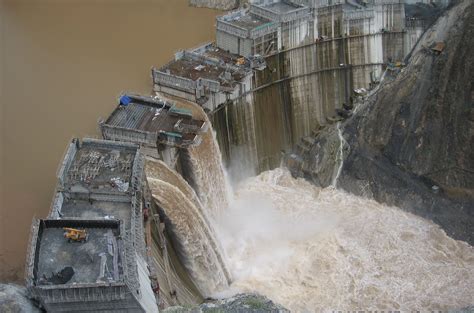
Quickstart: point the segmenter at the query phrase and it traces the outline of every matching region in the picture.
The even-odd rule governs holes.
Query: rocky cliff
[[[224,10],[230,10],[235,9],[240,5],[240,1],[238,0],[189,0],[189,4],[192,6],[199,7],[204,7],[213,9]]]
[[[263,296],[256,294],[239,294],[225,299],[213,300],[209,299],[203,304],[192,306],[175,306],[167,308],[162,312],[171,313],[181,313],[218,312],[245,312],[262,313],[266,312],[285,313],[290,312],[280,305]],[[12,284],[0,284],[0,312],[5,313],[39,313],[41,312],[27,296],[25,287]]]
[[[12,284],[0,284],[0,312],[7,313],[38,313],[42,311],[35,307],[26,294],[26,290],[24,287]]]
[[[378,88],[357,101],[352,117],[324,129],[312,138],[306,138],[305,146],[290,157],[290,168],[295,176],[303,176],[318,185],[327,186],[332,184],[358,195],[372,197],[381,202],[397,206],[430,219],[439,224],[452,237],[474,243],[474,163],[474,52],[474,4],[471,0],[459,1],[443,14],[423,36],[410,55],[406,69],[387,71],[384,79]]]
[[[239,294],[226,299],[208,301],[198,306],[190,307],[172,307],[168,308],[163,312],[168,313],[203,313],[210,312],[208,313],[223,312],[231,312],[264,313],[268,312],[281,313],[288,313],[290,312],[286,309],[263,296],[255,294]]]

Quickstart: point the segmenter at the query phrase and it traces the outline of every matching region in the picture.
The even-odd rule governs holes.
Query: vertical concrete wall
[[[230,102],[212,115],[212,120],[224,158],[231,169],[239,168],[244,164],[250,165],[250,172],[258,172],[278,166],[280,161],[281,150],[288,150],[303,136],[308,134],[319,125],[326,124],[326,117],[334,115],[334,109],[342,106],[352,85],[351,68],[340,67],[338,55],[331,53],[333,49],[339,50],[337,43],[328,43],[320,47],[312,45],[305,48],[277,54],[267,59],[267,69],[262,72],[257,72],[254,78],[255,87],[264,86],[264,87],[236,101]],[[315,54],[319,50],[325,51],[325,53]],[[285,77],[294,77],[289,80]],[[314,57],[319,54],[319,58]]]
[[[291,21],[282,23],[280,30],[281,41],[280,48],[290,48],[298,46],[304,43],[312,41],[314,37],[314,33],[311,21],[303,20],[298,19],[298,20]]]
[[[235,36],[225,32],[218,30],[216,32],[216,43],[218,47],[220,47],[225,50],[235,54],[239,54],[240,51],[239,46],[239,38]]]
[[[423,25],[415,23],[405,24],[405,13],[403,1],[395,0],[372,0],[369,6],[355,10],[343,1],[313,0],[301,0],[296,2],[308,5],[314,9],[314,20],[283,23],[278,30],[280,53],[266,57],[267,67],[264,71],[255,73],[253,79],[253,92],[248,96],[226,104],[225,108],[216,111],[211,115],[225,161],[230,168],[237,168],[246,163],[254,173],[277,167],[280,162],[281,150],[288,150],[303,137],[310,134],[312,130],[328,123],[326,118],[335,116],[335,109],[342,107],[344,103],[349,103],[353,88],[367,88],[382,75],[384,63],[402,61],[422,33]]]
[[[245,56],[247,56],[253,54],[252,47],[254,46],[253,41],[254,40],[248,39],[240,39],[240,43],[239,52],[238,54]]]
[[[254,54],[253,48],[254,46],[254,40],[247,38],[241,38],[223,31],[217,30],[216,33],[216,45],[226,51],[236,54],[244,56],[248,56]]]
[[[381,47],[384,35],[379,33],[368,36],[359,36],[325,41],[286,51],[267,58],[267,69],[262,72],[257,72],[254,77],[254,88],[262,87],[247,97],[227,104],[224,108],[215,112],[213,116],[213,124],[216,130],[219,143],[225,159],[231,168],[242,163],[250,164],[251,170],[258,172],[279,166],[281,150],[288,150],[303,136],[310,134],[312,130],[327,123],[326,118],[335,115],[335,108],[341,108],[344,103],[348,103],[351,92],[354,88],[368,87],[373,77],[378,77],[382,73],[383,51],[371,47]],[[395,43],[386,50],[403,49],[403,45]]]

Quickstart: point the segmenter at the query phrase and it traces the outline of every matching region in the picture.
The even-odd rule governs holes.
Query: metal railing
[[[343,19],[346,20],[353,20],[366,19],[370,19],[375,17],[375,14],[373,9],[367,9],[363,10],[357,10],[347,11],[343,11]]]
[[[153,69],[153,84],[168,86],[173,88],[182,90],[190,93],[194,93],[196,86],[196,82],[190,79],[185,78],[177,76],[155,69]]]
[[[261,17],[268,19],[275,22],[288,22],[293,21],[299,19],[303,19],[307,18],[311,16],[311,11],[309,7],[302,7],[304,6],[297,7],[285,13],[277,12],[263,6],[259,6],[258,4],[250,4],[250,13],[254,14]],[[287,3],[294,6],[291,2],[281,1]]]
[[[37,219],[33,219],[30,230],[29,235],[27,249],[25,269],[25,275],[26,285],[28,289],[34,286],[34,281],[35,275],[34,271],[35,263],[35,257],[37,253],[36,249],[37,245],[38,237],[39,225],[40,221]]]
[[[57,172],[58,186],[61,188],[63,188],[66,182],[66,180],[67,172],[72,163],[77,152],[76,141],[78,139],[74,139],[69,145],[64,155],[63,159],[59,168]]]
[[[51,209],[50,213],[48,217],[54,219],[56,219],[60,217],[60,213],[63,205],[64,199],[64,195],[62,191],[57,191],[54,196],[51,207]]]
[[[116,141],[125,142],[129,142],[143,144],[152,146],[156,146],[157,138],[157,134],[152,132],[141,131],[136,129],[132,129],[115,126],[111,126],[106,124],[100,124],[101,131],[104,138]]]

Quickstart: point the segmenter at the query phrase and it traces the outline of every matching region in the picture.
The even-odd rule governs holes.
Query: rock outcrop
[[[423,36],[410,55],[408,66],[400,71],[388,71],[378,89],[373,91],[358,104],[352,117],[326,128],[310,141],[311,145],[291,155],[289,165],[294,175],[303,176],[318,185],[325,186],[333,184],[355,194],[372,197],[378,201],[397,206],[430,219],[439,224],[452,237],[474,244],[474,151],[474,30],[474,4],[471,0],[459,1],[441,16]]]
[[[202,7],[221,10],[230,10],[238,8],[240,4],[240,0],[189,0],[189,4],[192,6],[197,7]]]
[[[217,312],[238,312],[261,313],[267,312],[282,313],[286,313],[290,312],[286,309],[263,296],[255,294],[239,294],[235,296],[225,299],[208,301],[198,306],[192,307],[172,307],[168,308],[163,312],[168,313],[194,313]]]
[[[26,295],[26,289],[20,286],[12,284],[0,284],[0,312],[7,313],[38,313],[42,311],[34,306],[34,305]]]

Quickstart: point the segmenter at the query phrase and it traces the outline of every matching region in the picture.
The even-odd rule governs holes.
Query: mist
[[[393,207],[388,207],[371,200],[358,197],[331,187],[321,189],[301,179],[294,179],[286,169],[275,169],[243,181],[236,188],[228,209],[215,221],[216,233],[224,249],[228,266],[233,278],[230,288],[216,295],[218,297],[227,296],[241,292],[258,292],[296,312],[344,310],[444,310],[466,306],[474,302],[473,296],[469,290],[474,282],[474,249],[466,243],[451,239],[436,224]]]

